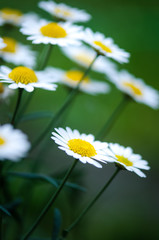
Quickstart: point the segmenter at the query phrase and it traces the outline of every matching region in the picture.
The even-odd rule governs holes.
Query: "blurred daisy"
[[[124,50],[119,48],[117,45],[115,45],[112,38],[105,38],[105,36],[101,33],[98,32],[94,33],[93,33],[91,29],[87,28],[84,33],[83,36],[83,41],[90,45],[93,48],[100,54],[104,56],[109,57],[119,62],[120,63],[124,63],[128,62],[128,58],[130,57],[130,54]]]
[[[51,138],[56,142],[54,143],[58,144],[60,149],[64,151],[69,155],[75,158],[75,159],[79,159],[82,163],[89,163],[99,168],[102,168],[102,165],[98,162],[102,162],[106,163],[104,158],[106,158],[102,152],[102,149],[107,148],[107,143],[103,143],[94,140],[94,136],[90,134],[88,135],[84,134],[80,134],[78,130],[72,130],[68,127],[66,127],[66,130],[62,128],[54,129],[57,131],[52,133],[53,136]]]
[[[31,19],[36,19],[38,18],[37,14],[33,13],[31,13],[23,14],[20,10],[16,9],[6,8],[2,8],[4,9],[0,9],[0,25],[8,24],[18,26],[20,26],[23,22],[24,21]]]
[[[0,125],[0,160],[8,160],[17,161],[26,156],[26,154],[30,147],[30,144],[27,138],[27,134],[26,136],[22,131],[12,128],[14,127],[10,124]]]
[[[91,16],[83,10],[78,10],[80,9],[70,7],[67,5],[62,3],[58,4],[52,1],[42,1],[40,2],[39,3],[39,7],[46,11],[60,20],[68,21],[73,22],[85,22],[89,20],[90,20]]]
[[[8,97],[13,94],[13,90],[8,88],[8,86],[6,86],[2,83],[0,81],[0,101],[3,100],[8,100]]]
[[[113,161],[118,164],[118,166],[129,171],[134,172],[141,177],[146,177],[145,175],[140,169],[148,170],[151,168],[148,166],[148,162],[144,160],[142,160],[142,157],[138,154],[134,154],[132,149],[129,147],[124,147],[116,143],[115,144],[111,143],[110,143],[107,149],[103,149],[105,153],[108,157],[107,161]]]
[[[52,82],[54,82],[56,81],[44,71],[41,71],[35,72],[31,69],[26,67],[20,66],[17,67],[13,69],[11,69],[5,66],[2,66],[0,69],[0,79],[4,79],[2,80],[0,80],[0,82],[9,83],[10,83],[9,88],[14,89],[20,88],[24,88],[26,91],[31,92],[35,89],[33,88],[41,88],[47,90],[55,91],[57,86],[57,85]]]
[[[36,60],[36,56],[35,52],[31,51],[31,49],[27,46],[21,44],[16,41],[15,39],[7,37],[3,37],[3,41],[5,44],[5,46],[4,47],[0,49],[0,58],[7,62],[10,62],[16,65],[22,64],[29,67],[33,67],[35,64]]]
[[[0,36],[0,49],[4,48],[6,45],[4,42],[4,41]]]
[[[66,71],[56,68],[48,67],[46,70],[48,73],[58,79],[58,82],[60,82],[72,88],[75,88],[82,78],[84,74],[84,72],[77,70],[72,70]],[[81,82],[79,86],[79,90],[80,90],[83,92],[94,95],[97,94],[104,93],[102,94],[109,92],[110,88],[108,84],[104,82],[99,82],[101,81],[90,79],[87,75]]]
[[[159,108],[159,92],[151,87],[145,84],[143,80],[135,77],[125,70],[123,70],[119,72],[116,72],[116,74],[112,75],[110,79],[116,86],[119,89],[130,96],[136,101],[147,105],[155,109]]]
[[[88,68],[95,57],[96,55],[95,51],[91,48],[88,47],[84,45],[81,45],[80,48],[76,46],[65,47],[61,48],[63,52],[66,56],[80,65],[86,68]],[[102,56],[99,56],[96,60],[92,66],[92,70],[96,71],[101,73],[110,74],[116,70],[116,65]]]
[[[56,44],[60,46],[74,45],[78,45],[82,43],[80,41],[81,39],[83,34],[81,26],[77,26],[73,25],[69,22],[63,23],[65,22],[58,22],[60,23],[46,21],[48,20],[40,19],[42,20],[36,21],[27,21],[23,24],[21,29],[20,30],[22,33],[30,36],[26,39],[31,40],[35,44],[41,44],[39,43],[49,44],[49,43],[54,45]]]

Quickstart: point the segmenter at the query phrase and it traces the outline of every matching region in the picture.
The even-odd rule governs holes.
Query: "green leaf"
[[[53,224],[54,222],[53,226],[52,239],[52,240],[56,240],[58,239],[58,235],[59,235],[62,222],[62,220],[61,213],[59,209],[55,208],[54,211]]]
[[[5,208],[1,205],[0,206],[0,211],[4,212],[6,215],[11,216],[11,213]]]
[[[40,112],[35,112],[24,115],[20,120],[20,122],[23,122],[32,120],[36,120],[40,118],[52,118],[54,114],[52,112],[46,111],[42,111]]]

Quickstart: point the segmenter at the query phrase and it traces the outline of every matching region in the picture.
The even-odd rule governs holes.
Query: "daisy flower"
[[[10,124],[0,125],[0,160],[7,160],[17,161],[26,156],[26,154],[30,147],[30,144],[27,138],[27,135],[25,134],[21,131],[17,129],[14,129],[12,125]]]
[[[77,22],[85,22],[91,19],[91,15],[87,13],[83,10],[78,10],[80,9],[70,7],[67,5],[62,3],[58,4],[52,1],[42,1],[40,2],[39,3],[39,7],[46,11],[57,18],[64,21]]]
[[[117,45],[115,45],[112,38],[105,38],[105,36],[101,33],[98,32],[94,33],[93,33],[91,29],[87,28],[84,33],[83,36],[83,41],[85,42],[93,48],[101,55],[112,58],[113,59],[120,63],[124,63],[128,62],[128,58],[130,57],[130,54],[124,50],[119,48]]]
[[[72,70],[66,71],[56,68],[48,67],[46,70],[48,74],[49,74],[53,76],[58,79],[58,82],[60,82],[74,89],[82,78],[84,74],[84,72],[77,70]],[[90,79],[87,75],[81,82],[79,86],[79,90],[86,93],[91,94],[93,95],[102,93],[104,94],[108,92],[109,92],[110,88],[108,84],[104,82],[99,82],[101,81]]]
[[[65,47],[61,48],[62,51],[66,56],[80,65],[86,68],[88,68],[95,57],[96,55],[95,51],[91,48],[88,47],[84,45],[81,45],[80,48],[76,46]],[[92,70],[96,71],[101,73],[110,74],[116,70],[116,65],[104,57],[103,56],[99,56],[94,63],[92,67]]]
[[[0,49],[4,48],[6,45],[4,42],[4,41],[0,36]]]
[[[108,156],[107,162],[108,161],[113,161],[120,167],[129,171],[134,172],[141,177],[146,177],[146,176],[140,169],[148,170],[151,168],[148,166],[148,162],[144,160],[142,160],[142,157],[138,154],[134,154],[132,148],[128,147],[124,147],[116,143],[115,144],[111,143],[109,143],[109,145],[107,149],[104,149],[105,155]]]
[[[106,158],[103,153],[102,150],[107,147],[108,144],[97,141],[94,140],[94,136],[90,134],[88,135],[84,134],[80,134],[78,130],[72,130],[68,127],[66,127],[66,130],[62,128],[55,128],[56,132],[52,132],[52,136],[51,138],[56,142],[54,143],[58,144],[60,149],[64,151],[70,156],[75,157],[73,158],[78,159],[83,163],[89,163],[99,168],[102,168],[102,165],[98,162],[102,162],[106,163],[105,160]]]
[[[6,86],[2,83],[0,81],[0,101],[3,100],[7,100],[9,96],[13,94],[13,90],[8,88],[8,86]]]
[[[5,46],[4,47],[0,49],[0,58],[7,62],[10,62],[16,65],[22,64],[29,67],[33,67],[35,64],[36,60],[36,56],[35,52],[31,51],[30,47],[24,45],[17,42],[15,39],[7,37],[3,37],[3,41],[5,44]]]
[[[9,24],[16,26],[20,26],[24,21],[31,19],[36,19],[38,18],[37,14],[33,13],[31,13],[23,14],[20,10],[16,9],[6,8],[2,8],[4,9],[0,9],[0,25]]]
[[[28,35],[30,36],[26,38],[29,40],[33,40],[31,41],[35,44],[41,44],[39,43],[56,45],[62,46],[73,45],[77,45],[81,44],[80,40],[81,40],[83,34],[82,27],[73,25],[69,22],[63,23],[65,22],[60,22],[58,23],[54,22],[50,22],[46,20],[42,19],[38,20],[40,21],[25,21],[25,22],[20,30],[24,35]]]
[[[44,71],[40,71],[36,72],[31,69],[27,67],[20,66],[16,67],[13,69],[11,69],[5,66],[2,66],[0,69],[0,79],[4,79],[2,80],[0,80],[0,82],[9,83],[10,83],[9,88],[13,89],[22,88],[29,92],[31,92],[35,89],[33,88],[41,88],[47,90],[55,91],[57,86],[57,85],[52,82],[54,82],[56,81],[51,79],[53,78]]]
[[[137,102],[145,104],[155,109],[159,108],[159,92],[151,87],[145,84],[143,80],[135,77],[125,70],[121,70],[123,71],[117,72],[111,76],[110,80],[116,85],[116,87],[133,98]]]

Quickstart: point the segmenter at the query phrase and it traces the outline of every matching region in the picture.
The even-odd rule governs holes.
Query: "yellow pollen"
[[[84,140],[80,139],[72,139],[68,141],[68,143],[69,149],[73,151],[73,152],[78,154],[82,156],[83,157],[92,157],[96,155],[97,155],[96,151],[93,145],[90,143]]]
[[[4,139],[0,137],[0,145],[4,145],[5,144],[5,140]]]
[[[81,54],[76,55],[75,57],[77,60],[82,62],[88,65],[90,64],[93,59],[92,59],[88,56],[84,54],[81,53]]]
[[[131,89],[135,95],[137,95],[141,96],[142,94],[141,90],[132,83],[128,82],[124,82],[123,85]]]
[[[30,83],[33,83],[38,81],[38,79],[35,73],[32,69],[26,67],[20,66],[15,68],[9,73],[8,77],[12,79],[12,80],[18,84],[19,83],[26,84],[26,85]]]
[[[1,95],[4,91],[4,88],[2,83],[0,83],[0,93]]]
[[[82,71],[72,70],[66,72],[66,77],[72,81],[79,82],[82,78],[84,74]],[[85,77],[82,81],[82,82],[87,83],[89,83],[90,80],[89,77]]]
[[[64,17],[68,17],[72,15],[71,12],[67,11],[68,10],[61,9],[57,7],[57,8],[54,9],[55,14],[60,14],[64,16]]]
[[[133,166],[133,163],[132,162],[128,160],[128,158],[123,157],[125,156],[115,155],[118,161],[126,165],[127,166]]]
[[[14,9],[6,8],[1,9],[0,11],[2,14],[2,18],[5,20],[9,20],[14,18],[18,18],[22,16],[23,15],[21,11]]]
[[[16,46],[17,44],[15,40],[11,38],[7,37],[3,37],[3,42],[7,45],[2,49],[0,50],[4,52],[15,53],[16,51]]]
[[[56,23],[52,22],[40,28],[40,30],[42,34],[42,35],[53,38],[64,38],[68,35],[67,34],[64,28],[63,28],[59,25]]]
[[[94,41],[94,44],[98,46],[104,51],[109,52],[107,53],[112,53],[112,50],[101,42],[99,41]]]

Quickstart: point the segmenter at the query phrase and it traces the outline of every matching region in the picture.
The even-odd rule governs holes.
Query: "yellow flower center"
[[[1,95],[4,91],[4,88],[2,83],[0,83],[0,93]]]
[[[128,158],[123,157],[125,156],[115,155],[118,161],[126,165],[127,166],[133,166],[133,163],[132,162],[128,160]]]
[[[84,140],[80,139],[72,139],[68,141],[68,143],[69,149],[73,151],[73,152],[78,154],[82,156],[83,157],[92,157],[96,155],[97,155],[96,151],[93,145],[90,143]]]
[[[112,53],[112,50],[101,42],[99,41],[94,41],[93,43],[98,46],[104,51],[109,52],[107,53]]]
[[[42,34],[42,35],[53,38],[64,38],[68,35],[67,34],[64,28],[63,28],[59,25],[56,23],[52,22],[40,28],[40,30]]]
[[[92,59],[88,56],[84,54],[81,53],[81,54],[76,55],[75,57],[77,60],[82,62],[88,65],[91,63]]]
[[[11,38],[7,37],[3,37],[3,42],[7,45],[2,49],[0,50],[4,52],[15,53],[16,51],[16,46],[17,44],[15,40]]]
[[[82,71],[72,70],[66,72],[66,77],[70,80],[72,81],[79,82],[82,78],[84,74]],[[90,80],[89,77],[85,77],[82,82],[87,83],[89,83]]]
[[[0,137],[0,145],[4,145],[5,144],[5,140],[4,139]]]
[[[35,73],[32,69],[26,67],[20,66],[15,68],[9,73],[8,77],[12,79],[12,80],[18,84],[19,83],[26,84],[26,85],[30,83],[33,83],[38,81],[38,79]]]
[[[68,17],[72,15],[72,13],[71,12],[57,7],[57,8],[54,9],[55,14],[58,14],[56,15],[60,14],[64,16],[64,17]]]
[[[132,83],[128,82],[125,82],[122,84],[132,90],[132,92],[136,95],[142,96],[140,95],[142,95],[142,91]]]
[[[14,18],[18,18],[22,16],[23,15],[21,11],[13,9],[8,8],[4,8],[1,10],[2,16],[2,18],[5,20],[10,20]]]

